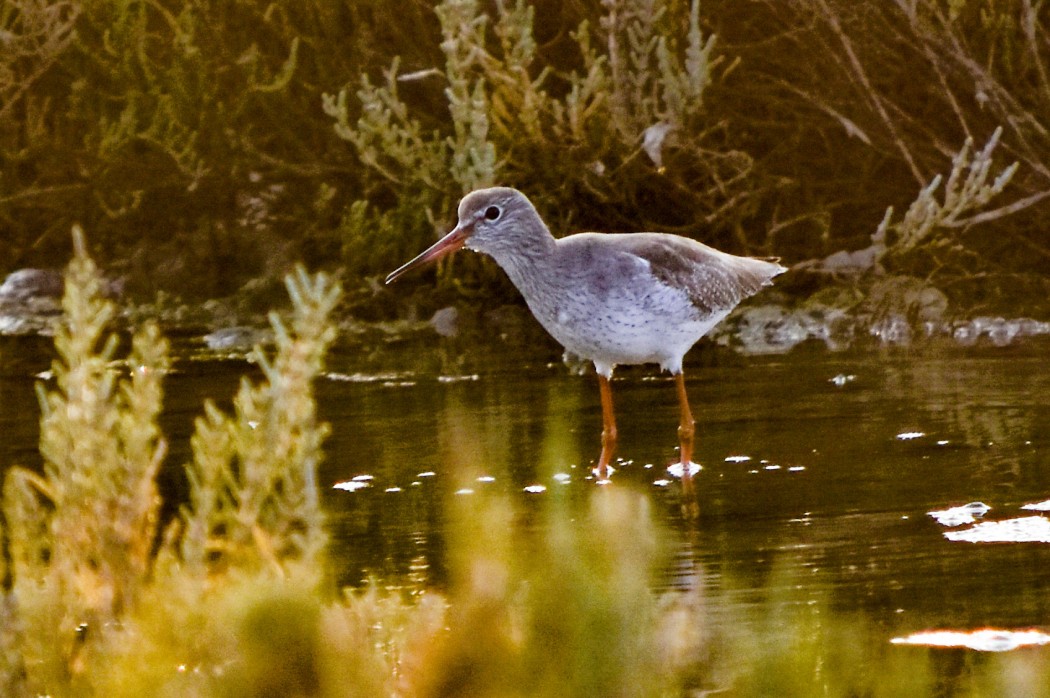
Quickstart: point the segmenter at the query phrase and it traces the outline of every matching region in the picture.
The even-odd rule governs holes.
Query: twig
[[[825,13],[827,22],[841,42],[854,72],[858,80],[866,91],[872,104],[887,128],[891,136],[911,170],[914,177],[920,184],[924,183],[925,179],[900,135],[897,130],[896,126],[886,110],[877,92],[869,80],[864,69],[836,15],[827,4],[826,0],[817,0]]]
[[[24,199],[29,199],[39,197],[48,197],[58,194],[86,189],[89,185],[82,183],[59,185],[47,187],[26,189],[4,197],[0,197],[0,205],[5,205],[17,202]]]
[[[855,137],[863,141],[866,145],[871,146],[872,141],[865,131],[855,122],[816,96],[791,84],[787,80],[777,79],[774,82],[789,91],[804,99],[817,108],[839,122],[848,136]]]
[[[1010,215],[1035,204],[1050,195],[1050,190],[1043,191],[994,210],[984,212],[965,219],[945,220],[940,223],[941,226],[949,228],[960,228],[983,223]]]

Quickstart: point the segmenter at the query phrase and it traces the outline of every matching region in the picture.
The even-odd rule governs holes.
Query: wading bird
[[[491,256],[519,290],[535,318],[568,352],[593,362],[598,376],[603,417],[602,448],[596,470],[599,479],[607,479],[617,437],[610,380],[616,365],[655,363],[675,376],[680,414],[680,468],[684,494],[692,493],[692,476],[699,468],[692,461],[695,428],[684,383],[683,356],[743,299],[771,284],[771,279],[786,270],[775,261],[732,255],[679,235],[649,232],[614,234],[586,232],[555,239],[525,194],[511,188],[497,187],[474,191],[463,198],[458,207],[458,225],[428,249],[387,276],[388,285],[407,271],[464,247]]]

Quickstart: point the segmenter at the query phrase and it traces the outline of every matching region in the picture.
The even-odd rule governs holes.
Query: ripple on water
[[[1025,542],[1050,543],[1050,520],[1042,516],[1027,516],[997,521],[988,521],[977,524],[967,529],[945,532],[944,535],[947,540],[976,543],[1020,543]]]
[[[968,631],[942,630],[922,631],[903,637],[892,638],[891,643],[901,645],[915,645],[931,647],[956,648],[965,648],[979,651],[996,652],[1010,651],[1020,648],[1050,644],[1050,635],[1034,629],[1008,630],[989,628]]]
[[[931,511],[927,514],[935,519],[939,524],[949,527],[957,527],[962,525],[974,523],[976,519],[985,515],[992,508],[982,502],[977,501],[954,507],[944,510]]]

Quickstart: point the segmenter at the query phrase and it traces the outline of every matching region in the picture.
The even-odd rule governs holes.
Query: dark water
[[[886,636],[928,628],[1026,627],[1050,625],[1050,547],[1044,543],[979,544],[949,541],[927,512],[980,499],[992,507],[986,520],[1031,515],[1019,507],[1050,498],[1050,377],[1044,344],[1020,347],[849,355],[799,352],[778,357],[742,357],[703,348],[687,368],[688,386],[698,426],[697,460],[705,466],[697,480],[702,516],[691,523],[680,518],[676,483],[668,483],[664,467],[675,459],[677,408],[671,379],[646,368],[620,370],[614,383],[622,460],[612,485],[648,492],[661,524],[670,532],[672,553],[657,583],[668,588],[703,584],[708,596],[738,616],[759,618],[780,586],[799,604],[818,600],[836,609],[864,612]],[[595,377],[570,373],[550,347],[481,347],[468,354],[435,343],[369,353],[336,352],[318,391],[323,417],[333,425],[322,475],[342,578],[352,585],[373,574],[392,583],[443,584],[447,500],[495,490],[517,499],[525,509],[565,491],[582,499],[593,486],[588,467],[598,453],[601,416]],[[203,397],[228,399],[248,365],[239,361],[181,361],[167,384],[168,406],[164,421],[173,452],[162,484],[172,500],[184,489],[178,464],[187,457],[188,439]],[[0,381],[0,464],[34,463],[37,413],[30,365],[7,370]],[[361,476],[367,486],[352,492],[330,487]]]

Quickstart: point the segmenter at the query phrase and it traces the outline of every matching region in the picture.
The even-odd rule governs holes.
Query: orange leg
[[[603,418],[603,429],[601,437],[602,449],[597,469],[599,481],[607,479],[609,475],[608,468],[616,446],[617,436],[610,380],[602,375],[598,374]]]
[[[680,445],[680,463],[682,467],[682,479],[683,493],[690,496],[693,491],[692,476],[691,469],[695,430],[695,424],[690,408],[685,384],[684,373],[680,372],[675,377],[680,410],[680,424],[678,430]]]

